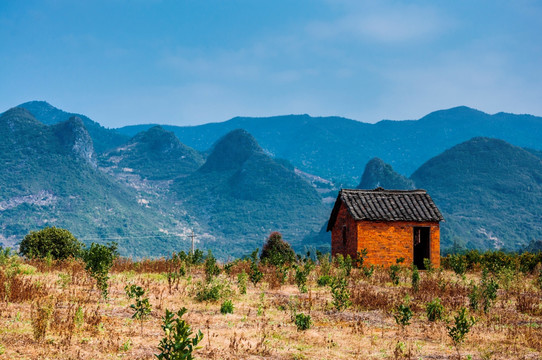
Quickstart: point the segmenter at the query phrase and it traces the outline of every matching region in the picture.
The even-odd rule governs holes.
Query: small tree
[[[292,249],[289,243],[283,240],[280,232],[272,232],[266,242],[262,249],[260,256],[260,260],[265,263],[268,263],[275,266],[280,266],[286,263],[291,263],[295,261],[295,253]]]
[[[135,304],[130,305],[130,307],[134,312],[132,318],[140,321],[141,331],[141,335],[143,332],[143,321],[150,315],[152,307],[151,306],[148,298],[142,298],[145,294],[145,290],[141,287],[137,285],[133,284],[130,286],[126,285],[125,290],[128,297],[135,300]]]
[[[192,331],[190,325],[181,317],[186,313],[187,309],[183,307],[175,314],[166,309],[166,313],[163,319],[163,323],[162,328],[164,332],[165,336],[160,342],[158,348],[160,350],[160,354],[154,355],[160,360],[193,360],[192,352],[196,349],[197,344],[202,340],[203,336],[202,332],[200,331],[193,337],[191,337]]]
[[[217,264],[216,259],[213,255],[211,250],[209,250],[208,253],[207,257],[205,259],[204,265],[205,269],[206,279],[207,282],[210,282],[213,277],[219,275],[220,273],[220,269],[218,265]]]
[[[346,278],[341,277],[333,278],[331,285],[331,291],[333,299],[332,303],[337,310],[341,311],[351,306],[350,296],[350,292],[348,288],[348,282]]]
[[[55,227],[47,227],[38,231],[32,231],[21,241],[19,250],[22,255],[31,258],[44,258],[50,255],[53,259],[58,260],[65,259],[69,257],[78,257],[82,248],[82,243],[75,238],[68,230]]]
[[[83,251],[83,259],[85,262],[85,270],[96,280],[98,288],[101,290],[103,298],[106,299],[108,295],[108,273],[113,264],[113,262],[118,255],[117,248],[117,244],[112,242],[107,245],[92,243],[91,246]]]
[[[469,318],[464,307],[462,307],[458,313],[454,318],[454,323],[450,325],[447,325],[448,334],[451,339],[456,350],[458,354],[458,358],[461,358],[460,347],[469,331],[475,323],[475,318],[472,316]]]

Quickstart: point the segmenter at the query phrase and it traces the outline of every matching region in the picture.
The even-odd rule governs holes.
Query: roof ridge
[[[411,194],[422,193],[426,193],[428,192],[424,189],[403,190],[389,189],[378,188],[374,189],[342,189],[339,191],[362,193],[400,193],[398,194],[406,193]]]

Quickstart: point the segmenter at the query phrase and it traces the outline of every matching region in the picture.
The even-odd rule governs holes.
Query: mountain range
[[[307,247],[329,248],[329,233],[322,232],[338,189],[342,187],[413,189],[427,189],[447,219],[442,225],[442,248],[460,245],[469,248],[505,248],[514,250],[542,237],[540,226],[542,210],[536,199],[540,199],[542,182],[542,118],[526,115],[500,114],[491,115],[465,107],[437,111],[415,121],[382,121],[373,125],[337,117],[314,118],[307,115],[292,115],[264,118],[235,118],[225,122],[186,127],[163,125],[138,125],[109,130],[85,116],[62,111],[45,102],[31,101],[7,111],[0,116],[0,147],[0,158],[4,165],[0,172],[0,244],[15,245],[28,231],[49,225],[66,227],[85,242],[117,240],[122,254],[136,257],[165,255],[173,251],[188,250],[190,235],[194,232],[198,247],[211,249],[222,259],[242,255],[261,245],[270,232],[277,230],[300,252]]]
[[[231,130],[242,128],[252,134],[265,151],[275,157],[288,159],[296,168],[346,186],[357,184],[367,162],[376,156],[389,164],[400,174],[409,176],[426,161],[451,147],[474,137],[483,137],[498,138],[518,146],[542,150],[542,118],[529,115],[518,115],[503,113],[492,115],[463,106],[446,110],[442,110],[431,113],[418,120],[404,121],[380,121],[374,125],[340,117],[312,117],[308,115],[293,115],[259,118],[237,117],[224,122],[182,127],[172,126],[163,126],[168,130],[174,132],[183,143],[200,151],[205,151],[219,138]],[[141,131],[149,128],[154,125],[137,125],[116,129],[121,133],[132,136]]]

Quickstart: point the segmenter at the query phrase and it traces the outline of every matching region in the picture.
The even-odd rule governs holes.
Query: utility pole
[[[194,232],[192,228],[191,239],[191,254],[194,255]]]

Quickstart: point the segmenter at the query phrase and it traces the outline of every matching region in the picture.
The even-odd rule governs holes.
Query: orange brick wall
[[[440,234],[438,222],[386,222],[360,221],[356,223],[348,212],[345,206],[341,205],[337,219],[332,231],[332,255],[340,253],[344,255],[348,254],[352,257],[356,256],[357,252],[364,248],[367,249],[367,253],[366,264],[383,265],[387,267],[396,263],[396,259],[401,257],[405,258],[404,265],[413,264],[413,227],[430,227],[430,255],[433,266],[440,267]],[[342,227],[345,223],[347,227],[347,246],[343,247],[342,234]]]

